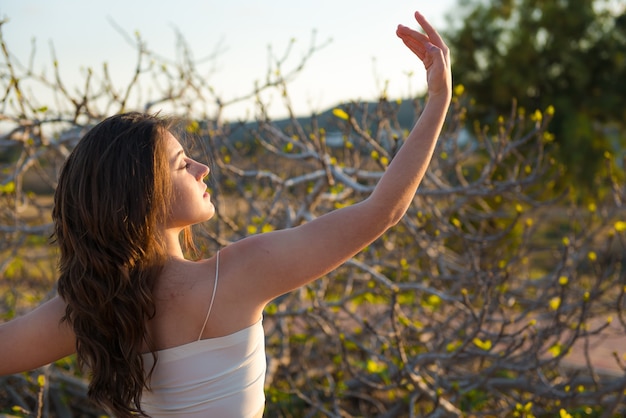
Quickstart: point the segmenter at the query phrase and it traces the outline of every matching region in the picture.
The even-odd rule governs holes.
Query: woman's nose
[[[208,166],[200,163],[198,163],[198,165],[196,177],[199,180],[201,180],[209,174],[210,170]]]

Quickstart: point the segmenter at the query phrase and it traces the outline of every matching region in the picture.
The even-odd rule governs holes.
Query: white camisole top
[[[243,418],[260,417],[265,404],[264,385],[266,366],[264,332],[261,319],[253,325],[226,336],[200,340],[212,308],[217,287],[219,263],[219,251],[216,257],[216,273],[213,293],[205,321],[198,340],[179,346],[157,351],[157,363],[150,380],[150,390],[144,389],[141,404],[144,411],[153,418],[168,417],[190,418],[195,417]],[[152,368],[153,360],[151,353],[142,354],[146,372]]]

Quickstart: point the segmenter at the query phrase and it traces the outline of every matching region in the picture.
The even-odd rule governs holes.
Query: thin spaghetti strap
[[[205,329],[210,314],[213,306],[217,288],[219,273],[219,250],[216,255],[216,260],[215,275],[214,286],[207,314],[198,338],[198,342],[200,340]]]

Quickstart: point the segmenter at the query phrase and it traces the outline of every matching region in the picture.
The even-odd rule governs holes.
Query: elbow
[[[381,234],[398,224],[402,219],[408,208],[403,205],[394,205],[390,206],[373,201],[367,202],[371,204],[369,206],[371,209],[369,217],[377,221],[369,224],[373,226],[378,230],[379,234]]]
[[[385,213],[385,215],[381,221],[380,226],[381,224],[381,233],[385,232],[389,229],[397,225],[402,219],[406,211],[400,210],[390,210]]]
[[[403,210],[402,212],[398,211],[397,213],[392,214],[388,222],[388,226],[387,229],[391,228],[395,226],[401,221],[404,216],[405,212]]]
[[[398,224],[403,218],[409,206],[410,202],[400,202],[396,205],[392,206],[388,208],[387,213],[387,218],[386,220],[388,224],[388,228],[392,227]]]

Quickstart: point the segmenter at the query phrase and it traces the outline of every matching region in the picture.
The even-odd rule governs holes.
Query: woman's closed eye
[[[184,160],[181,167],[179,168],[182,170],[187,169],[191,167],[191,162],[188,160]]]

